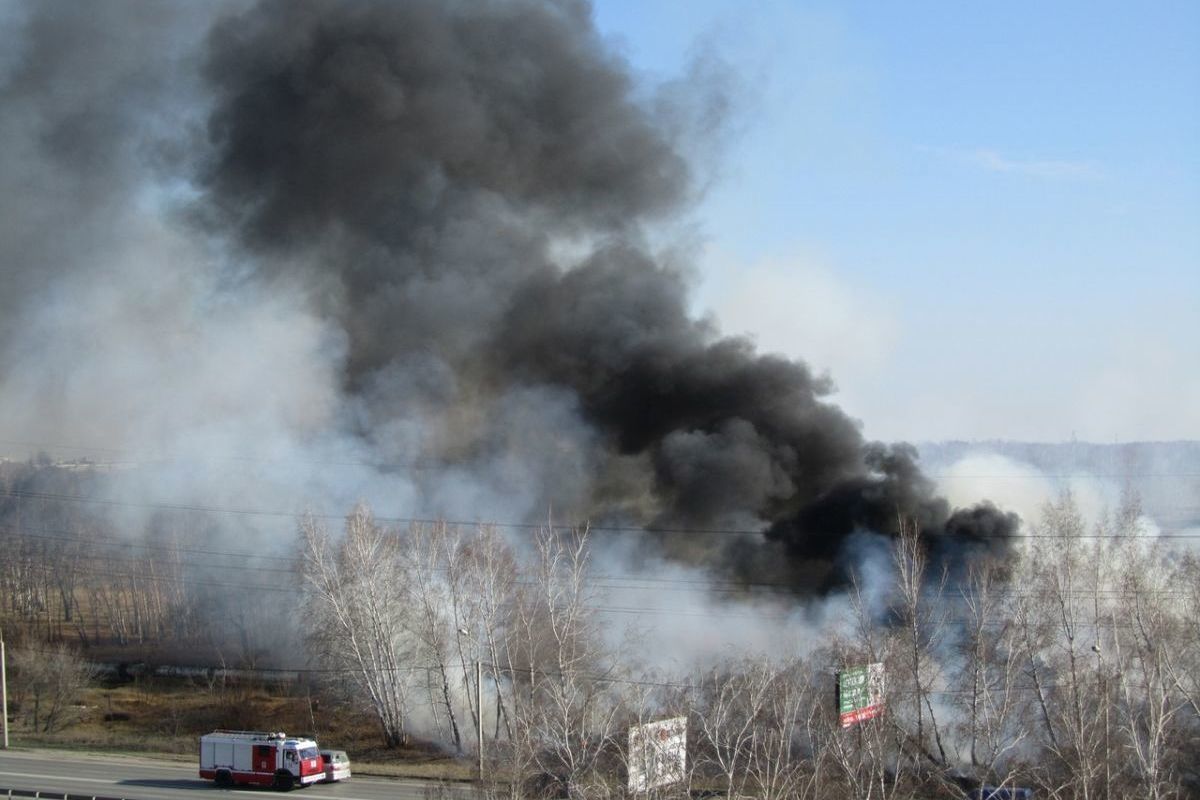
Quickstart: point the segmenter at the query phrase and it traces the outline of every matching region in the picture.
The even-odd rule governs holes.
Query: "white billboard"
[[[681,781],[686,777],[686,738],[687,722],[686,717],[678,717],[631,727],[629,731],[628,760],[628,792],[633,793],[642,792]]]

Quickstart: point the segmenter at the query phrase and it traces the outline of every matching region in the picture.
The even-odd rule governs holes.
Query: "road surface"
[[[443,792],[436,782],[355,776],[347,782],[314,785],[285,794],[268,789],[246,787],[223,789],[197,777],[197,764],[127,756],[95,755],[43,750],[0,751],[0,789],[37,790],[83,796],[98,796],[136,800],[235,800],[268,800],[286,797],[290,800],[468,800],[476,796],[472,787],[459,784]]]

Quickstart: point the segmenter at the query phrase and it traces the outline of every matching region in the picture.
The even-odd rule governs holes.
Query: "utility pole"
[[[479,639],[473,636],[472,641],[476,675],[475,719],[477,731],[478,762],[477,766],[478,778],[482,782],[484,761],[483,750],[483,714],[481,701],[482,671],[482,664]],[[470,703],[469,690],[469,680],[466,674],[466,664],[463,662],[464,674],[464,680],[467,684],[467,696],[468,704]],[[460,636],[472,636],[466,628],[458,628],[457,631]],[[462,652],[460,639],[460,653]]]
[[[7,750],[9,746],[9,727],[7,709],[6,665],[4,644],[2,631],[0,631],[0,718],[3,724],[3,736],[2,749]]]
[[[476,653],[475,660],[475,720],[476,724],[475,729],[479,734],[479,781],[484,780],[484,704],[481,699],[484,695],[484,661]]]

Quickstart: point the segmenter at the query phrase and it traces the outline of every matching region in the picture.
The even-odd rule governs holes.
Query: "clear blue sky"
[[[888,439],[994,438],[1118,440],[1200,438],[1200,3],[1017,2],[993,3],[852,3],[597,0],[595,18],[601,30],[649,82],[678,76],[700,45],[717,52],[739,79],[733,136],[723,150],[717,183],[697,213],[705,235],[696,299],[698,310],[715,312],[725,330],[754,334],[763,348],[803,358],[834,375],[842,404],[864,422],[867,435]]]

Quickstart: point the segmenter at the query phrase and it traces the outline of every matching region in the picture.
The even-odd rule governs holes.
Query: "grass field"
[[[296,684],[269,687],[244,684],[211,685],[207,682],[182,679],[140,678],[128,682],[102,682],[84,691],[70,707],[62,725],[51,734],[33,730],[28,708],[10,707],[10,717],[14,718],[9,740],[12,746],[47,747],[159,755],[189,761],[196,759],[199,735],[220,728],[248,730],[277,730],[314,736],[322,747],[348,751],[356,774],[468,781],[474,777],[473,762],[416,740],[406,748],[384,748],[371,716],[331,701],[313,687]]]

